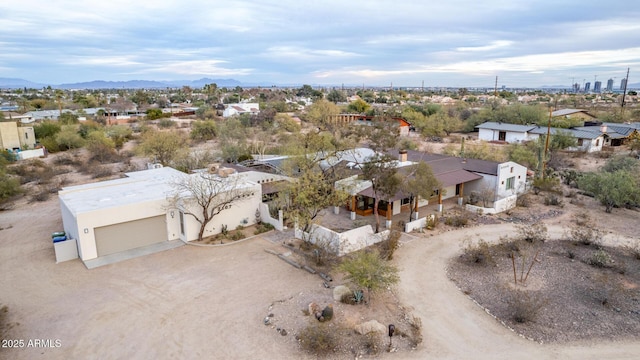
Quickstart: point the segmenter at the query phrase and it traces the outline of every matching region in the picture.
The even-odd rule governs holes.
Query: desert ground
[[[56,264],[50,233],[62,228],[57,196],[44,202],[28,203],[26,199],[18,201],[14,210],[0,212],[0,284],[2,291],[0,302],[8,307],[6,337],[10,339],[40,339],[59,340],[59,347],[0,348],[0,359],[147,358],[309,359],[314,358],[300,351],[294,339],[295,329],[287,329],[288,335],[284,337],[262,322],[275,303],[290,301],[292,312],[299,313],[302,306],[290,299],[304,298],[306,294],[326,292],[319,277],[294,268],[265,250],[283,251],[280,242],[288,234],[269,233],[230,245],[214,247],[187,246],[90,270],[77,260]],[[567,359],[606,358],[635,359],[640,351],[640,341],[597,340],[558,344],[541,344],[524,339],[502,325],[469,299],[447,278],[446,269],[449,260],[459,254],[466,239],[479,237],[492,242],[512,230],[514,225],[507,222],[432,233],[406,235],[393,259],[401,270],[401,281],[394,291],[400,302],[422,320],[424,342],[413,351],[397,353],[380,353],[379,358],[423,359],[427,358],[450,359]],[[594,208],[603,223],[612,226],[606,240],[612,243],[634,242],[637,232],[638,212],[616,209],[613,214],[605,214],[601,208]],[[562,224],[570,209],[565,209],[562,216],[546,219],[551,238],[559,238],[564,230]],[[353,358],[348,354],[337,354],[335,358]],[[633,227],[623,226],[631,220]]]

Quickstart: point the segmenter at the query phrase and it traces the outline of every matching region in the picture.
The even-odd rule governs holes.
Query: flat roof
[[[172,182],[189,175],[169,167],[126,173],[126,178],[117,179],[67,187],[63,188],[59,193],[59,197],[73,214],[77,214],[131,204],[165,199],[172,190]]]

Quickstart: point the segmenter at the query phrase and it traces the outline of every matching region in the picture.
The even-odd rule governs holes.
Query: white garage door
[[[96,228],[94,229],[98,256],[103,256],[165,241],[168,239],[167,232],[167,228],[165,215],[153,217]]]

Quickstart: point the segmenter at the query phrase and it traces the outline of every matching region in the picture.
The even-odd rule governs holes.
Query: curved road
[[[431,237],[414,237],[411,241],[405,242],[396,254],[396,259],[401,268],[401,284],[397,287],[401,303],[412,305],[414,314],[422,319],[424,342],[416,353],[407,354],[407,358],[420,359],[428,358],[449,359],[636,359],[640,356],[640,342],[576,343],[558,345],[539,344],[523,338],[505,327],[486,313],[459,290],[448,278],[446,272],[448,261],[459,253],[464,240],[481,238],[490,242],[513,231],[514,227],[510,224],[500,224],[457,230]],[[557,239],[563,234],[563,228],[556,226],[549,226],[550,239]],[[607,240],[630,240],[619,238],[608,238]]]

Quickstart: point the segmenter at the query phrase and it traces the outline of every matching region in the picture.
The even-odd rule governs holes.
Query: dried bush
[[[596,228],[596,224],[592,221],[589,215],[585,212],[576,213],[573,218],[574,224],[571,225],[567,235],[570,239],[584,245],[589,245],[596,244],[598,247],[604,234],[601,230]]]
[[[636,243],[634,244],[629,246],[625,246],[625,250],[631,254],[636,260],[640,260],[640,243]]]
[[[558,206],[562,207],[563,206],[563,202],[562,198],[555,194],[549,194],[547,195],[546,195],[544,200],[544,204],[548,206]]]
[[[421,318],[414,315],[408,315],[407,319],[411,328],[411,332],[410,341],[413,348],[417,347],[423,341],[422,330],[422,323]]]
[[[535,292],[516,289],[507,290],[506,299],[510,312],[510,316],[516,323],[523,323],[530,322],[535,320],[539,312],[545,304],[546,302],[540,295]]]
[[[385,348],[383,337],[381,334],[373,332],[365,334],[361,338],[361,342],[360,346],[366,355],[375,355],[379,354],[381,350]]]
[[[318,356],[325,356],[335,351],[340,346],[338,331],[325,324],[319,323],[314,323],[309,325],[299,333],[297,337],[302,348],[304,350],[311,354]]]
[[[42,187],[38,187],[31,195],[30,198],[30,202],[43,202],[48,200],[50,196],[51,192],[46,188]]]
[[[82,162],[76,156],[66,153],[65,153],[54,158],[53,162],[55,165],[68,166],[78,166],[82,164]]]
[[[495,265],[495,261],[492,254],[490,245],[481,238],[475,245],[469,242],[463,251],[463,258],[472,264],[476,264],[485,266],[490,265]]]
[[[521,194],[523,195],[518,196],[516,202],[516,206],[521,207],[529,207],[531,204],[531,200],[530,195],[526,194]]]
[[[468,213],[464,212],[458,215],[450,216],[446,217],[445,222],[446,225],[456,227],[462,227],[467,225],[469,220]]]
[[[530,243],[541,242],[545,242],[548,238],[548,234],[547,227],[541,222],[537,222],[531,225],[522,224],[516,226],[518,237],[520,239],[526,241]]]
[[[381,258],[387,260],[392,260],[394,252],[399,246],[399,240],[401,236],[401,232],[393,230],[391,231],[386,239],[378,243],[378,247],[380,254]]]
[[[229,238],[234,241],[240,240],[245,238],[245,236],[242,232],[238,231],[231,234],[231,236]]]
[[[34,182],[38,184],[45,184],[49,182],[52,177],[56,175],[52,168],[41,160],[39,159],[32,159],[7,167],[7,172],[16,175],[20,177],[20,183],[23,184]]]

